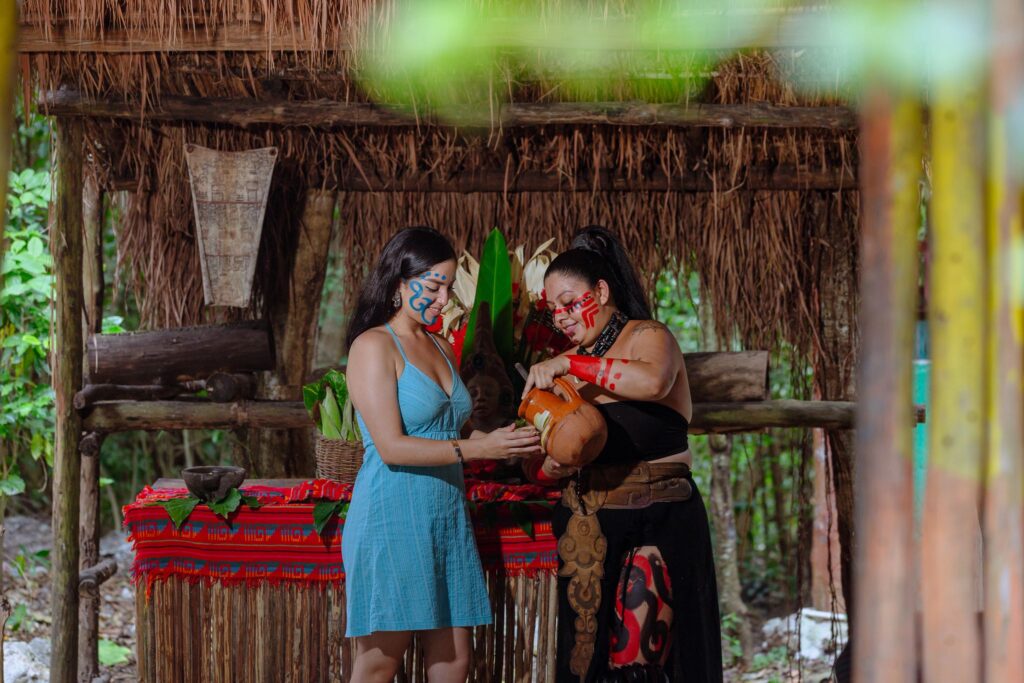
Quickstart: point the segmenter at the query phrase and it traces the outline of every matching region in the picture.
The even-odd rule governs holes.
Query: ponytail
[[[615,306],[630,319],[644,320],[653,318],[645,292],[638,275],[617,237],[602,226],[592,225],[581,229],[575,234],[568,250],[558,255],[547,268],[546,275],[560,273],[576,277],[587,282],[590,287],[595,287],[599,279],[608,283]]]

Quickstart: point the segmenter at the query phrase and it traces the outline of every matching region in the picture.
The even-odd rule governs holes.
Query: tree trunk
[[[326,270],[336,193],[311,189],[306,195],[294,251],[295,257],[290,272],[286,298],[273,303],[271,316],[276,352],[276,372],[266,379],[256,395],[277,400],[300,401],[303,383],[311,370],[315,349],[319,310]],[[268,478],[291,476],[312,476],[315,469],[310,428],[285,431],[250,431],[250,456],[253,470],[250,475]]]
[[[742,598],[738,564],[737,542],[731,482],[731,465],[732,437],[715,434],[707,437],[712,456],[712,475],[710,499],[712,519],[716,536],[716,565],[719,599],[724,614],[736,615],[737,630],[742,650],[744,669],[748,666],[753,655],[753,641],[749,623],[749,611]]]
[[[341,363],[347,352],[345,341],[348,319],[344,314],[346,300],[353,300],[352,293],[345,291],[342,285],[346,256],[343,245],[341,225],[334,224],[330,245],[324,293],[321,301],[320,324],[318,332],[314,368],[337,366]]]
[[[55,278],[55,340],[52,356],[56,426],[54,452],[52,576],[51,580],[52,620],[51,682],[56,683],[74,683],[77,679],[79,539],[79,512],[81,461],[79,450],[82,423],[73,405],[73,398],[82,382],[82,326],[83,304],[82,278],[83,250],[83,144],[81,124],[63,120],[57,126],[57,177],[53,227],[50,240]]]

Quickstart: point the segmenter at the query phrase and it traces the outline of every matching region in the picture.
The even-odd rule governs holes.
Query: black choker
[[[615,342],[630,319],[620,311],[616,311],[612,316],[589,351],[580,346],[577,351],[578,355],[601,357],[605,355]]]

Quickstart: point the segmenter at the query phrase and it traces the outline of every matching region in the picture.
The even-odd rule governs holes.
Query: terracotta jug
[[[595,407],[583,399],[569,382],[563,378],[556,378],[554,392],[533,388],[519,406],[518,414],[534,425],[541,434],[541,445],[548,456],[563,465],[578,467],[588,464],[595,459],[603,448],[607,439],[607,426],[603,417]]]

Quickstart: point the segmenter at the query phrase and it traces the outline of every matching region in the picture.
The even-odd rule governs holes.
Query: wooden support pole
[[[272,380],[263,390],[261,397],[289,400],[301,400],[303,384],[313,365],[320,304],[326,271],[337,192],[321,190],[309,190],[305,194],[290,271],[287,292],[272,304],[271,318],[276,352],[276,371]],[[315,467],[309,429],[299,429],[289,432],[267,433],[251,433],[250,452],[258,476],[312,475]]]
[[[4,231],[6,224],[6,193],[11,154],[12,127],[14,118],[15,86],[17,80],[16,71],[17,57],[15,51],[18,35],[18,2],[2,2],[0,6],[0,197],[4,197],[4,208],[0,210],[0,271],[4,261],[6,246]],[[2,673],[2,664],[0,664],[0,673]]]
[[[914,566],[913,448],[912,433],[912,376],[918,273],[917,235],[920,218],[920,182],[923,147],[922,110],[915,98],[897,98],[879,87],[866,98],[862,114],[861,157],[862,196],[861,267],[869,275],[861,278],[860,328],[863,339],[859,367],[856,448],[855,525],[860,539],[855,548],[856,619],[853,628],[855,682],[866,683],[883,680],[895,683],[914,683],[916,674],[915,637],[916,580],[908,568]]]
[[[102,331],[104,286],[103,271],[103,195],[94,175],[90,173],[83,180],[83,257],[84,329],[86,334],[96,334]],[[100,519],[100,492],[99,488],[101,435],[90,433],[81,439],[79,450],[83,456],[81,464],[80,523],[79,531],[80,553],[79,567],[83,569],[94,566],[99,559]],[[99,673],[98,645],[100,600],[98,594],[84,591],[80,597],[79,618],[78,665],[79,679],[91,682]],[[77,410],[81,392],[76,392],[73,402]]]
[[[980,605],[979,528],[980,485],[985,444],[985,353],[986,349],[985,224],[982,195],[984,138],[981,133],[980,102],[983,79],[943,78],[934,85],[932,113],[932,219],[929,317],[932,364],[928,466],[922,532],[923,670],[926,681],[981,681],[981,640],[978,619]]]
[[[52,577],[51,582],[52,630],[51,681],[55,683],[73,683],[77,680],[79,539],[80,455],[81,420],[73,405],[73,396],[82,382],[82,339],[83,292],[82,287],[83,237],[83,140],[81,123],[73,121],[60,121],[56,127],[56,193],[54,207],[55,218],[50,238],[55,278],[54,346],[52,356],[56,427],[54,448]]]
[[[114,432],[138,430],[147,431],[183,429],[232,429],[246,427],[273,429],[290,429],[307,428],[312,424],[303,404],[298,401],[242,401],[231,403],[219,403],[199,401],[168,401],[134,402],[102,402],[92,407],[84,418],[83,425],[87,431]],[[711,432],[755,431],[772,427],[823,427],[829,429],[848,430],[854,427],[855,404],[851,402],[776,400],[735,403],[695,403],[690,427],[694,433]],[[918,407],[914,420],[924,422],[924,410]]]
[[[692,127],[737,128],[747,127],[788,129],[807,128],[840,131],[855,130],[857,122],[855,113],[848,107],[832,106],[812,107],[782,106],[760,103],[728,104],[659,104],[640,102],[562,102],[505,104],[497,112],[487,107],[467,108],[441,121],[424,114],[376,104],[327,100],[306,101],[241,98],[209,98],[164,94],[144,108],[121,99],[91,97],[72,91],[61,90],[44,94],[38,103],[49,115],[123,119],[137,121],[203,122],[242,127],[261,125],[328,129],[360,126],[381,127],[417,127],[425,125],[458,125],[464,127],[503,128],[604,125],[651,128],[685,128]]]
[[[1023,401],[1024,349],[1020,333],[1024,328],[1024,310],[1015,295],[1024,279],[1019,251],[1024,243],[1020,198],[1022,185],[1010,168],[1010,109],[1024,87],[1024,7],[1014,0],[993,0],[993,58],[991,72],[991,109],[988,121],[988,317],[987,328],[990,332],[987,360],[988,395],[987,446],[984,485],[985,590],[983,671],[985,682],[1024,681],[1024,526],[1021,513],[1024,482],[1024,407]]]

